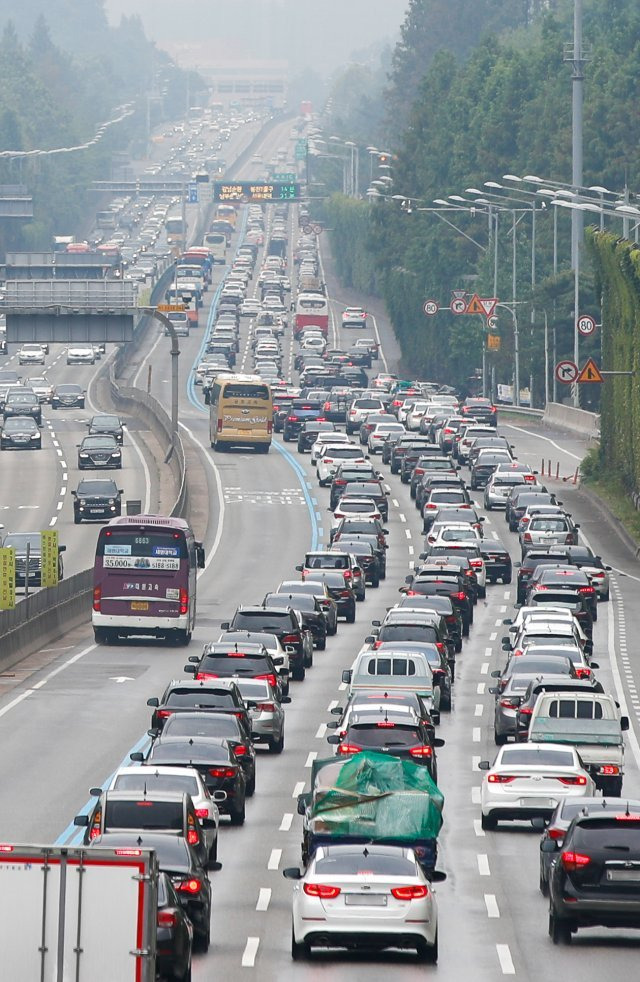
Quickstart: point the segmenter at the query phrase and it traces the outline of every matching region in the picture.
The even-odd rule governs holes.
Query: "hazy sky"
[[[206,56],[217,58],[273,58],[289,60],[295,73],[308,65],[323,74],[332,72],[342,63],[349,61],[353,52],[368,48],[372,43],[382,41],[395,42],[408,0],[106,0],[105,6],[111,20],[117,22],[122,14],[138,14],[142,19],[148,36],[173,52],[182,52],[181,61],[192,49],[195,63]]]

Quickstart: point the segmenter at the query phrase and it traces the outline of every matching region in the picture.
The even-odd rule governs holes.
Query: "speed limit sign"
[[[432,316],[438,312],[439,308],[439,304],[434,300],[426,300],[423,305],[423,310],[425,315]]]
[[[596,329],[596,323],[594,318],[590,315],[581,315],[578,319],[577,325],[579,333],[583,336],[587,337],[593,334]]]
[[[464,314],[466,311],[467,305],[465,300],[461,298],[454,298],[451,302],[450,308],[452,313],[457,314]]]

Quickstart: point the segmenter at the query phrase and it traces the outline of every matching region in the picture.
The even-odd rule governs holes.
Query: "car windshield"
[[[136,773],[117,775],[113,785],[113,790],[123,791],[158,792],[165,791],[183,793],[187,793],[195,797],[199,794],[198,781],[190,775],[166,774],[160,773],[151,768],[140,767],[136,769]]]
[[[29,392],[21,393],[14,392],[16,393],[10,393],[7,398],[7,405],[13,405],[18,404],[31,405],[37,402],[37,400],[34,394]]]
[[[573,753],[567,751],[531,748],[510,747],[503,750],[500,763],[507,766],[516,765],[540,765],[564,767],[574,767],[574,758]]]
[[[82,446],[83,448],[96,449],[94,448],[104,449],[113,448],[115,445],[115,441],[113,437],[109,436],[92,436],[84,439]]]
[[[119,428],[120,424],[120,420],[117,416],[107,415],[103,415],[101,416],[94,416],[91,422],[91,426],[106,426],[115,428]]]
[[[60,395],[79,395],[83,392],[80,386],[76,384],[61,384],[56,387],[56,393]]]
[[[6,433],[15,432],[23,432],[27,431],[34,432],[38,432],[38,428],[35,420],[27,419],[9,418],[3,423],[3,428]]]
[[[117,486],[114,482],[108,481],[90,480],[80,482],[77,489],[77,496],[88,495],[100,495],[117,497],[119,493]]]
[[[3,542],[3,547],[12,547],[19,551],[25,552],[28,544],[31,551],[39,553],[41,546],[41,536],[38,531],[33,533],[11,533],[6,536]]]

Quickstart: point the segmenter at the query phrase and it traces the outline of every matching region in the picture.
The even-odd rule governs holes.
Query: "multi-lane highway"
[[[336,977],[351,979],[422,978],[427,970],[448,981],[490,982],[508,975],[524,980],[598,979],[611,971],[633,979],[640,950],[640,937],[628,932],[583,931],[569,948],[554,947],[547,935],[547,905],[538,892],[538,835],[522,825],[485,833],[480,827],[478,759],[493,757],[493,697],[488,693],[491,671],[502,666],[502,622],[513,610],[515,584],[490,586],[458,659],[452,713],[443,715],[439,733],[447,742],[439,754],[439,782],[446,799],[439,865],[449,877],[437,890],[440,921],[440,959],[437,969],[428,969],[409,954],[316,954],[308,964],[292,963],[290,953],[291,887],[280,871],[300,861],[300,819],[296,813],[296,795],[307,786],[312,759],[327,754],[326,729],[330,709],[342,700],[341,670],[350,665],[371,625],[393,602],[422,545],[421,523],[406,486],[390,475],[388,578],[359,605],[355,625],[341,625],[302,683],[292,683],[292,702],[286,709],[285,751],[279,757],[259,751],[256,795],[248,803],[244,828],[223,827],[219,852],[224,869],[212,875],[214,901],[211,951],[194,959],[194,979],[203,980],[222,973],[233,979],[255,973],[262,979]],[[26,660],[12,679],[0,679],[0,782],[0,829],[3,841],[77,842],[72,816],[88,806],[88,788],[106,782],[116,767],[147,740],[148,696],[159,695],[170,678],[182,677],[185,650],[144,642],[96,647],[88,624]],[[204,328],[181,341],[180,418],[184,436],[200,455],[209,505],[205,544],[207,563],[198,583],[198,620],[191,651],[214,638],[239,603],[257,602],[282,579],[291,578],[308,545],[329,540],[328,490],[320,489],[308,459],[277,438],[268,457],[244,453],[214,455],[209,448],[207,408],[189,370],[198,362]],[[633,659],[632,635],[639,625],[635,600],[640,570],[613,531],[585,498],[564,482],[561,498],[581,523],[583,535],[614,569],[611,602],[602,605],[593,636],[600,680],[632,718],[627,745],[626,794],[640,796],[640,728],[639,673]],[[56,518],[68,547],[67,562],[78,568],[92,561],[96,529],[73,526],[68,490],[76,479],[75,446],[85,429],[86,413],[45,411],[45,447],[41,453],[3,454],[6,528],[42,528]],[[537,466],[543,457],[559,461],[562,476],[572,474],[585,449],[580,440],[513,418],[499,422],[522,460]],[[127,497],[139,497],[155,507],[157,469],[143,432],[131,421],[125,441],[125,465],[120,477]],[[146,350],[131,372],[141,385],[151,363],[153,393],[167,402],[169,371],[168,346],[151,331]],[[398,349],[386,317],[366,300],[383,351],[377,369],[398,370]],[[331,330],[336,347],[350,343],[339,328],[342,305],[357,298],[342,292],[325,262],[333,315]],[[47,371],[52,380],[82,379],[91,394],[89,369],[66,366],[62,350],[53,348]],[[486,535],[500,537],[519,560],[516,537],[508,532],[500,511],[487,514]],[[265,158],[288,138],[285,126],[270,133],[261,152]],[[250,368],[246,322],[238,365]],[[284,374],[293,361],[291,332],[284,338]],[[222,273],[218,271],[200,319],[204,323]],[[295,208],[290,209],[291,235],[297,235]]]

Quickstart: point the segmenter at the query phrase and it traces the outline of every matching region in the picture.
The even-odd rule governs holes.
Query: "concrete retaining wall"
[[[548,403],[543,416],[543,422],[570,430],[587,436],[593,439],[600,439],[600,415],[576,408],[565,404],[552,402]]]

